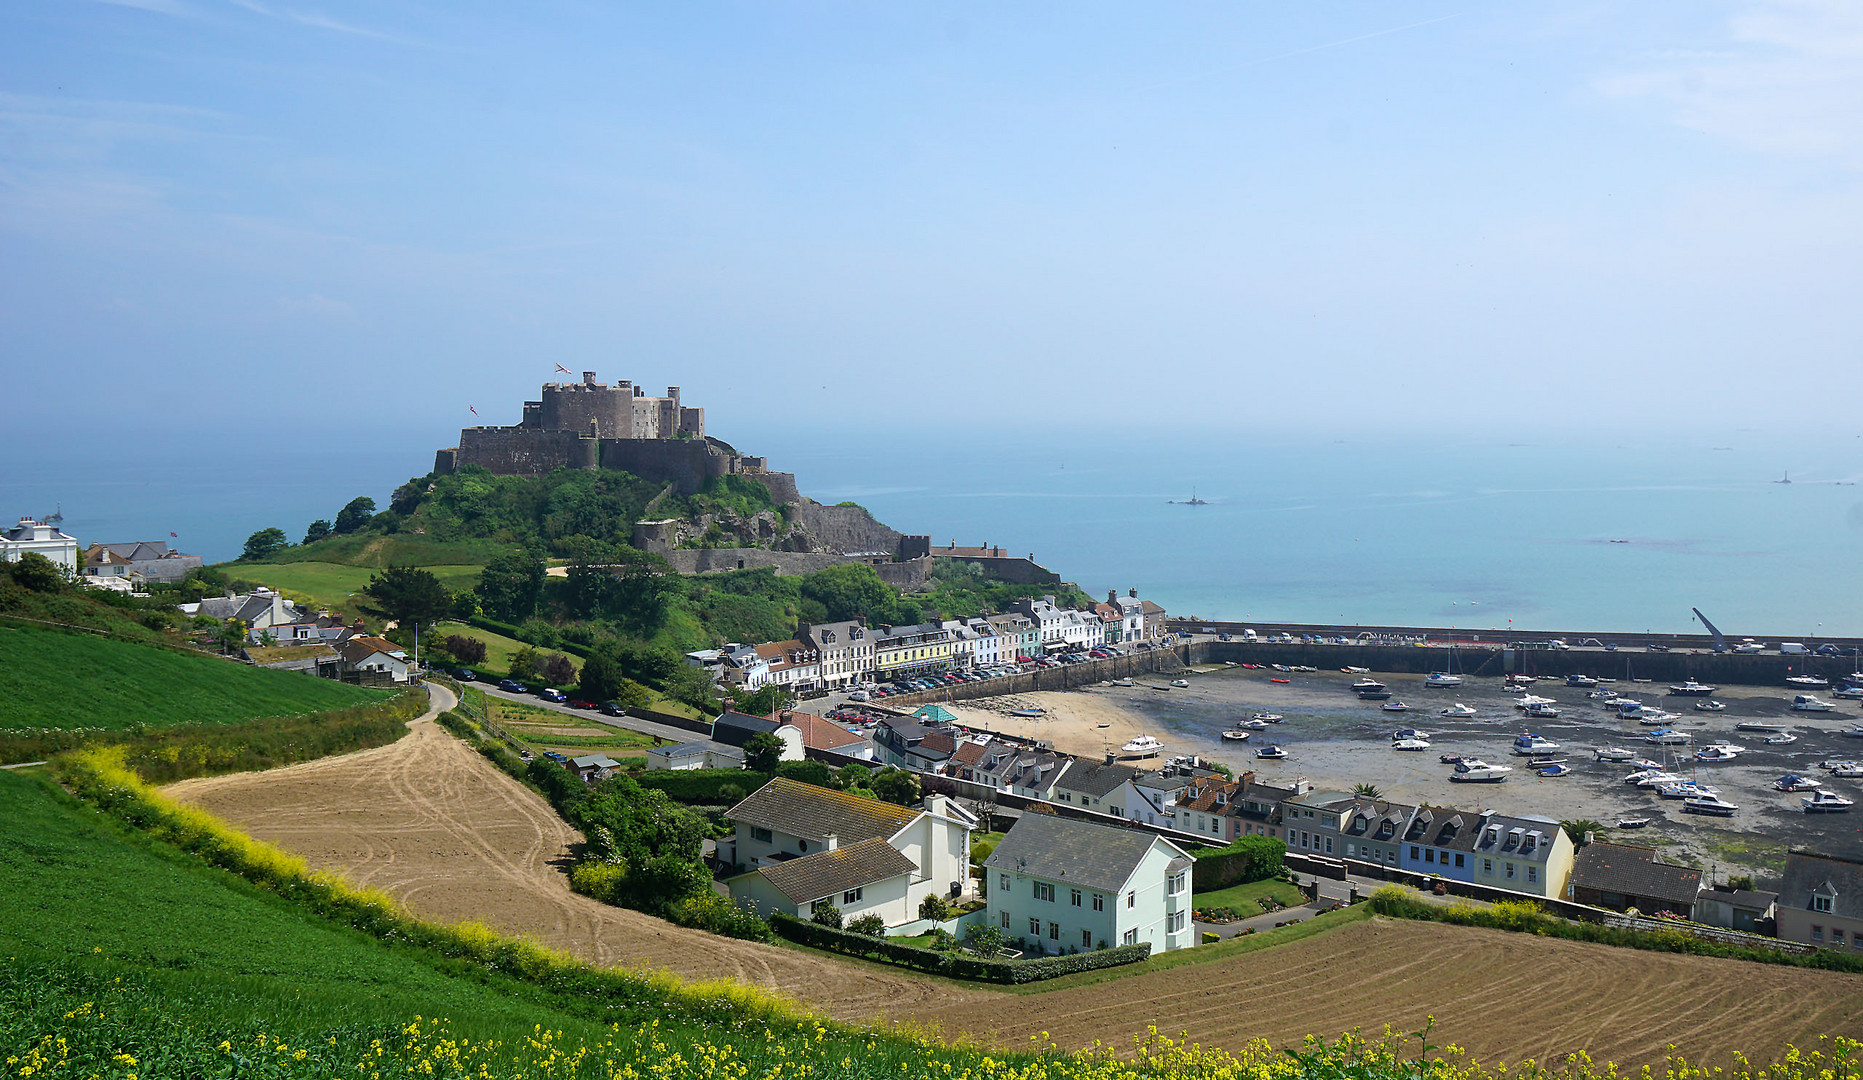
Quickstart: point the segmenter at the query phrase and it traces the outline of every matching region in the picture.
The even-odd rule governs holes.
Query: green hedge
[[[1226,847],[1206,851],[1196,856],[1192,873],[1193,891],[1213,891],[1235,885],[1270,879],[1279,876],[1284,868],[1285,841],[1260,835],[1242,836]]]
[[[1811,953],[1791,952],[1759,946],[1742,946],[1697,937],[1680,929],[1650,932],[1613,927],[1601,923],[1575,922],[1548,913],[1532,902],[1500,901],[1485,909],[1466,903],[1443,905],[1426,903],[1402,886],[1386,885],[1373,892],[1368,901],[1373,912],[1392,917],[1483,927],[1630,948],[1744,960],[1763,963],[1848,972],[1863,972],[1863,956],[1821,949]]]
[[[986,960],[954,952],[939,952],[828,927],[777,912],[768,919],[776,933],[792,941],[849,955],[893,963],[934,974],[969,980],[1013,984],[1041,981],[1081,972],[1142,962],[1148,958],[1152,947],[1149,943],[1047,958],[1024,960]]]
[[[733,785],[748,793],[758,790],[772,779],[772,774],[747,770],[715,769],[696,769],[692,770],[647,770],[634,778],[644,787],[662,791],[675,801],[687,805],[702,804],[717,805],[735,801],[721,798],[718,790],[727,785]]]

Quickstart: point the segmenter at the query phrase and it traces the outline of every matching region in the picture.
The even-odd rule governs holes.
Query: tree
[[[216,639],[224,653],[233,653],[244,647],[249,624],[237,618],[230,618],[220,626]]]
[[[332,530],[330,522],[324,519],[317,519],[308,526],[302,543],[306,545],[312,544],[329,536]]]
[[[794,695],[776,683],[768,683],[748,696],[740,699],[735,706],[738,711],[753,716],[771,716],[783,709],[792,706],[796,700]]]
[[[779,764],[785,743],[770,732],[759,732],[752,735],[745,741],[744,748],[746,768],[758,772],[773,772]]]
[[[920,781],[914,774],[898,768],[889,767],[882,770],[871,779],[871,788],[881,800],[903,806],[909,806],[921,797]]]
[[[838,790],[834,770],[821,761],[806,760],[782,761],[775,769],[775,776],[832,790]]]
[[[391,567],[372,577],[362,594],[367,599],[360,606],[365,613],[401,624],[432,624],[446,619],[451,613],[452,599],[436,576],[426,570],[407,567]]]
[[[1561,821],[1561,826],[1571,840],[1575,847],[1582,847],[1587,841],[1587,834],[1597,835],[1603,833],[1606,827],[1594,819],[1580,818]]]
[[[842,913],[836,905],[825,901],[815,903],[811,915],[811,919],[814,923],[836,929],[842,929]]]
[[[251,534],[246,541],[239,560],[246,561],[258,561],[271,557],[289,545],[286,535],[282,530],[275,527],[269,527]]]
[[[446,652],[461,662],[469,664],[482,664],[487,658],[487,648],[483,641],[461,635],[448,635],[442,644]]]
[[[886,924],[884,918],[877,914],[867,914],[856,918],[847,923],[846,928],[849,932],[876,938],[884,938],[886,934]]]
[[[604,651],[597,651],[584,662],[579,676],[578,689],[583,699],[596,702],[604,702],[617,699],[621,686],[626,680],[613,656]]]
[[[533,616],[542,594],[546,576],[544,561],[524,551],[511,551],[496,556],[487,563],[476,590],[486,613],[495,619],[512,623],[519,623]]]
[[[34,592],[55,593],[65,588],[66,574],[61,567],[37,552],[22,553],[21,558],[7,567],[13,580],[22,587]]]
[[[808,576],[800,586],[801,596],[822,605],[829,621],[840,621],[862,616],[877,621],[891,614],[897,593],[883,581],[872,567],[861,562],[826,568]]]
[[[1354,790],[1354,795],[1372,799],[1379,799],[1383,797],[1383,793],[1374,783],[1362,782],[1355,785]]]
[[[576,670],[572,661],[566,656],[560,653],[552,653],[541,662],[541,672],[549,683],[560,686],[572,684],[576,677]]]
[[[659,680],[660,687],[669,697],[693,707],[704,713],[715,714],[720,708],[714,683],[710,675],[701,667],[682,664]]]
[[[332,531],[338,534],[343,534],[353,532],[368,524],[377,509],[371,497],[362,496],[351,500],[337,515]]]
[[[532,682],[539,681],[540,673],[537,651],[526,645],[513,654],[508,670],[508,677],[519,682]]]
[[[973,952],[986,959],[994,958],[1005,949],[1008,938],[1000,927],[984,923],[972,923],[965,928],[964,945]]]
[[[934,892],[926,895],[922,901],[918,911],[919,918],[926,921],[937,922],[942,922],[951,918],[954,913],[951,907],[942,896]]]
[[[851,763],[837,770],[835,786],[844,789],[857,786],[864,787],[868,784],[873,771],[864,765]]]

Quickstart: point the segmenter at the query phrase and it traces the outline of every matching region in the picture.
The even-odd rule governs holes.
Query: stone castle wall
[[[873,518],[866,509],[856,506],[831,506],[804,502],[792,509],[792,517],[826,550],[841,553],[864,552],[899,553],[901,534]]]
[[[728,549],[676,549],[662,552],[677,573],[688,575],[725,572],[748,569],[773,568],[779,576],[795,576],[812,573],[829,567],[868,561],[836,554],[773,551],[755,548],[732,548]],[[927,581],[931,567],[931,559],[919,559],[906,562],[884,562],[872,564],[881,579],[905,592],[920,591]]]

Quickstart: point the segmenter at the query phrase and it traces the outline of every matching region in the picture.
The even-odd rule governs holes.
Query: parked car
[[[549,687],[545,687],[537,691],[537,696],[542,699],[553,703],[562,704],[567,702],[567,697],[562,691]]]
[[[572,708],[586,710],[596,710],[600,707],[597,703],[583,699],[570,699],[567,704]]]
[[[602,704],[599,710],[605,715],[613,717],[625,716],[627,712],[625,707],[614,701],[610,701]]]
[[[455,678],[462,682],[469,682],[473,681],[477,678],[476,674],[472,669],[463,667],[454,670],[452,673]]]
[[[524,693],[528,692],[528,687],[522,683],[508,678],[498,681],[497,688],[503,691],[514,693]]]
[[[849,701],[865,701],[870,700],[871,695],[867,690],[861,689],[857,689],[847,695]]]

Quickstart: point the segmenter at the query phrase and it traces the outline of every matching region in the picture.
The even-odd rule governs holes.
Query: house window
[[[1071,906],[1077,907],[1082,906],[1083,896],[1082,891],[1074,888],[1071,892]]]
[[[755,841],[769,843],[773,841],[773,834],[769,828],[751,827],[750,832],[751,838]]]
[[[1048,922],[1048,935],[1049,939],[1059,941],[1059,927],[1057,923]]]
[[[1823,926],[1814,923],[1810,928],[1810,939],[1814,942],[1822,942],[1823,938]]]
[[[1484,876],[1492,876],[1493,872],[1493,864],[1491,859],[1482,859],[1482,872]]]
[[[862,900],[863,894],[863,888],[857,888],[844,892],[843,904],[853,904]]]
[[[1817,895],[1813,897],[1812,910],[1823,913],[1830,913],[1833,909],[1833,896]]]
[[[1333,841],[1331,837],[1325,839],[1325,853],[1330,855],[1333,851]]]
[[[1105,898],[1103,894],[1095,893],[1092,897],[1092,908],[1096,911],[1103,911]]]
[[[1033,883],[1033,893],[1035,899],[1043,901],[1052,902],[1055,896],[1054,885],[1050,883],[1037,881]]]
[[[1041,930],[1041,920],[1037,918],[1030,918],[1029,922],[1030,926],[1030,935],[1039,937]]]
[[[1169,895],[1179,895],[1184,891],[1186,874],[1181,871],[1169,878]]]
[[[1136,891],[1128,892],[1127,899],[1127,905],[1128,909],[1134,908],[1136,903]]]
[[[1009,874],[1003,873],[999,875],[999,882],[1000,890],[1007,894],[1011,889],[1011,883]]]
[[[1412,845],[1410,848],[1410,857],[1413,861],[1420,858],[1420,850],[1418,846]]]
[[[1423,854],[1424,861],[1427,863],[1434,863],[1436,860],[1435,856],[1436,854],[1433,849],[1424,849]],[[1416,849],[1413,847],[1413,857]]]
[[[1454,855],[1454,865],[1458,868],[1462,868],[1464,865],[1465,856],[1461,852]]]
[[[1345,854],[1349,857],[1356,857],[1356,845],[1349,842],[1345,846]]]
[[[1137,943],[1137,929],[1130,929],[1124,933],[1121,940],[1123,945],[1133,945]]]
[[[1537,874],[1537,866],[1529,865],[1526,869],[1526,880],[1531,883],[1536,883],[1538,879]]]
[[[1186,913],[1182,911],[1178,911],[1169,914],[1167,918],[1167,933],[1179,933],[1185,928]]]
[[[1513,879],[1516,875],[1516,865],[1508,861],[1505,865],[1504,877],[1508,879]]]
[[[1011,914],[1006,910],[1000,914],[1000,924],[1002,929],[1007,930],[1010,928]]]
[[[1092,944],[1091,931],[1084,928],[1081,932],[1081,948],[1090,948]]]
[[[1834,946],[1841,948],[1845,946],[1845,931],[1839,928],[1833,927],[1831,931],[1831,941]]]

